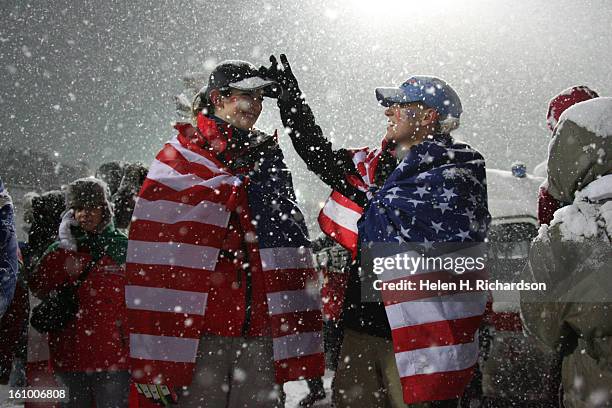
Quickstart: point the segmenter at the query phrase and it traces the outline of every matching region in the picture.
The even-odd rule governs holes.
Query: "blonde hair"
[[[438,122],[438,131],[443,134],[450,134],[451,131],[455,130],[459,127],[460,123],[460,119],[450,115],[448,115],[443,119],[439,119]]]

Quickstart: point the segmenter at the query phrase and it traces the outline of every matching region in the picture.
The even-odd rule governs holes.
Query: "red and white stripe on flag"
[[[239,178],[222,170],[219,163],[205,150],[190,143],[180,134],[164,146],[151,166],[136,203],[130,230],[128,247],[126,299],[130,334],[130,354],[134,379],[141,383],[161,383],[172,386],[190,385],[206,310],[209,276],[215,270],[219,253],[226,235],[230,214],[238,206],[248,208],[245,186]],[[281,247],[260,249],[247,241],[252,273],[264,275],[271,324],[277,381],[281,383],[304,377],[310,378],[321,376],[324,369],[321,306],[317,274],[310,249]],[[254,232],[251,222],[240,217],[245,232]]]
[[[214,271],[230,217],[231,203],[236,202],[241,180],[224,171],[214,162],[196,151],[188,149],[176,137],[165,145],[152,164],[135,206],[128,247],[126,299],[130,332],[130,354],[134,376],[138,382],[184,385],[190,384],[208,298],[207,275]]]
[[[273,248],[264,248],[252,254],[251,260],[257,265],[253,273],[262,273],[266,284],[268,310],[272,332],[275,373],[276,380],[279,384],[301,378],[314,378],[323,375],[324,365],[321,301],[318,272],[315,268],[311,248],[275,247]]]
[[[321,230],[330,237],[352,253],[354,258],[357,251],[358,239],[357,223],[363,213],[363,209],[357,204],[334,189],[325,203],[319,215],[318,220]],[[369,189],[374,185],[375,173],[382,150],[378,149],[361,148],[351,151],[352,159],[361,178],[355,177],[348,177],[347,181],[356,188],[370,195]]]
[[[412,270],[409,274],[406,270],[388,269],[379,276],[384,283],[406,281],[415,282],[415,290],[387,290],[384,285],[381,292],[392,334],[396,361],[406,403],[415,403],[428,401],[454,399],[462,395],[472,376],[479,354],[477,334],[487,302],[487,292],[475,290],[475,280],[486,278],[486,270],[467,270],[459,275],[443,271],[433,271],[422,269]],[[420,282],[457,282],[458,280],[469,281],[471,289],[462,289],[458,284],[454,290],[421,289]],[[470,250],[438,255],[444,259],[466,257]],[[422,257],[418,252],[407,252],[407,256]]]

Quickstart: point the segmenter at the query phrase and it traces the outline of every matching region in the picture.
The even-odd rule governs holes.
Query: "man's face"
[[[398,144],[415,141],[425,129],[424,128],[432,123],[432,109],[416,102],[405,104],[395,104],[385,109],[384,113],[388,120],[387,130],[384,139],[396,141]]]
[[[251,91],[244,91],[232,89],[230,96],[223,96],[219,95],[217,101],[213,101],[215,108],[215,115],[232,125],[240,129],[248,130],[253,128],[260,115],[262,110],[263,94],[263,90]],[[212,99],[217,96],[211,93]]]
[[[103,207],[85,207],[83,208],[76,208],[74,211],[74,215],[75,219],[79,224],[82,229],[90,233],[95,232],[98,226],[102,222],[103,216]]]

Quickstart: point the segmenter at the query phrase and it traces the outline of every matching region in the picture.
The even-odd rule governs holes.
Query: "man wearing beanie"
[[[612,406],[612,373],[609,368],[612,361],[612,281],[610,277],[612,230],[612,98],[601,97],[575,104],[563,113],[554,129],[548,157],[548,191],[555,200],[569,204],[557,210],[549,226],[543,225],[531,247],[528,264],[523,272],[523,279],[529,282],[545,283],[547,288],[543,291],[521,293],[521,311],[526,329],[547,348],[560,351],[563,358],[562,375],[563,403],[566,408],[607,407]]]
[[[98,408],[126,407],[129,394],[128,345],[124,291],[125,283],[125,261],[127,245],[127,237],[116,230],[112,218],[113,214],[106,184],[100,180],[91,177],[75,180],[66,189],[66,212],[63,216],[58,233],[59,239],[46,250],[29,281],[30,288],[37,297],[43,299],[51,292],[85,277],[76,290],[78,299],[79,313],[60,330],[49,332],[50,360],[58,380],[68,388],[69,400],[67,407],[79,407],[90,406],[93,400]]]

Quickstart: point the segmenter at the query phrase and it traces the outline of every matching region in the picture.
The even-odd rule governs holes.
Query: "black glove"
[[[286,100],[298,100],[301,96],[301,92],[298,85],[298,81],[292,71],[291,67],[285,54],[280,54],[280,59],[282,66],[277,61],[276,57],[272,54],[270,57],[271,66],[268,68],[261,66],[259,70],[262,75],[277,82],[281,86],[282,92],[278,99]]]
[[[380,187],[384,185],[387,179],[396,168],[398,164],[398,159],[391,152],[396,149],[396,141],[389,141],[384,148],[380,156],[378,164],[376,168],[375,175],[375,184]]]

